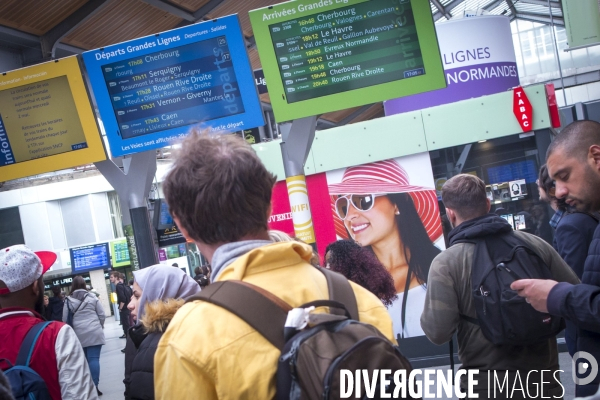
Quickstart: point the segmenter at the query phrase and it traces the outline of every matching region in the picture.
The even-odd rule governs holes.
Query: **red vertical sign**
[[[531,105],[523,88],[519,86],[513,90],[514,95],[513,100],[513,111],[518,121],[522,128],[523,132],[527,132],[532,130],[533,121],[532,118],[533,110]]]
[[[560,116],[555,92],[554,84],[550,83],[545,85],[546,92],[549,110],[550,115],[552,124],[552,127],[557,128],[561,126]]]

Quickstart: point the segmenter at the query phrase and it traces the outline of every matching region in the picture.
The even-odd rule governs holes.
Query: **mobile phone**
[[[497,268],[510,274],[513,279],[518,280],[522,279],[521,277],[512,270],[505,265],[504,263],[501,263],[497,265]]]

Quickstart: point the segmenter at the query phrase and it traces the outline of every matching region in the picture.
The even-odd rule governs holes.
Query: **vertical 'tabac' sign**
[[[532,118],[533,110],[530,101],[529,101],[525,92],[522,87],[518,86],[513,91],[514,94],[513,99],[513,111],[517,120],[521,126],[523,132],[527,132],[533,130],[532,126],[533,122]]]

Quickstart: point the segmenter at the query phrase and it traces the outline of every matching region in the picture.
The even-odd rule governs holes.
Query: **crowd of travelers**
[[[339,368],[371,370],[384,368],[411,370],[410,364],[397,349],[397,339],[390,311],[402,292],[385,262],[380,261],[378,243],[366,245],[366,235],[330,243],[321,263],[312,246],[268,227],[274,178],[248,144],[238,137],[191,131],[162,186],[170,212],[183,235],[195,244],[211,265],[196,268],[193,279],[181,269],[158,265],[135,271],[128,285],[119,271],[110,272],[125,340],[125,399],[219,399],[340,398]],[[583,352],[600,361],[600,123],[580,120],[565,127],[549,146],[537,183],[541,201],[547,202],[555,213],[549,222],[555,238],[552,245],[535,235],[514,230],[506,220],[491,212],[484,182],[472,174],[459,174],[446,181],[441,192],[448,228],[447,249],[420,259],[419,272],[404,271],[403,289],[423,286],[425,299],[419,327],[433,344],[446,344],[456,335],[461,369],[495,372],[497,379],[513,382],[516,376],[528,377],[525,386],[546,382],[538,388],[540,398],[562,398],[565,394],[558,374],[543,375],[543,371],[559,371],[557,336],[563,329],[571,357]],[[52,298],[45,297],[42,276],[57,261],[55,252],[34,252],[22,244],[0,249],[0,393],[0,399],[95,399],[103,393],[98,389],[105,313],[99,300],[80,275],[74,278],[68,297],[54,286]],[[412,198],[382,194],[343,194],[336,211],[346,226],[384,201],[392,218],[413,209],[403,204]],[[591,378],[578,377],[575,396],[591,396],[599,392],[600,375]],[[401,254],[407,266],[418,251],[406,232],[395,227],[404,246]],[[471,391],[487,399],[491,382],[482,378]],[[403,333],[406,313],[410,314],[405,297],[400,303]],[[466,375],[456,385],[467,392]],[[503,391],[495,398],[516,398]],[[573,367],[580,375],[586,369],[575,363]],[[428,238],[425,228],[417,234]]]

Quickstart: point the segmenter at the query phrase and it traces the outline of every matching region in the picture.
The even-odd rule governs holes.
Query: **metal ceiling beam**
[[[451,15],[451,11],[459,5],[465,1],[466,0],[454,0],[444,6],[445,11]],[[435,13],[433,17],[435,21],[439,20],[442,16],[445,16],[440,12],[439,11]]]
[[[548,6],[548,2],[543,0],[519,0],[519,3],[523,3],[528,4],[543,6],[547,8]],[[560,8],[560,2],[553,1],[549,2],[551,3],[552,8]]]
[[[551,25],[550,17],[539,14],[520,12],[515,15],[516,19],[524,20],[526,21],[535,22],[548,25]],[[559,17],[554,17],[554,25],[560,26],[564,26],[564,20]]]
[[[517,11],[514,5],[514,0],[506,0],[506,2],[508,5],[513,15],[516,15],[517,13]]]
[[[168,3],[161,0],[141,0],[144,2],[161,10],[169,13],[175,16],[183,19],[187,21],[194,22],[196,21],[193,14],[176,6],[171,3]]]
[[[489,11],[490,11],[501,5],[506,0],[497,0],[484,7],[483,8],[484,10]]]
[[[446,11],[445,7],[441,4],[439,0],[430,0],[435,6],[441,14],[445,16],[448,20],[449,19],[453,16],[448,12]]]
[[[108,4],[108,0],[90,0],[50,30],[40,38],[43,58],[50,57],[54,58],[57,44],[69,33],[81,24],[90,18]]]

